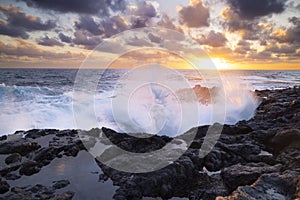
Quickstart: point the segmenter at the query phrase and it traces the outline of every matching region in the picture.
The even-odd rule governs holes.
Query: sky
[[[129,31],[152,27],[173,30],[174,35],[181,34],[194,40],[207,54],[219,69],[300,70],[300,0],[155,0],[147,1],[133,0],[0,0],[0,68],[79,68],[88,55],[99,45],[111,40],[117,34],[126,35],[126,39],[116,40],[105,48],[105,52],[99,52],[102,61],[108,61],[120,54],[121,50],[126,50],[128,45],[138,48],[149,47],[165,47],[170,38],[175,38],[171,33],[168,37],[159,35],[156,31],[147,31],[141,34],[148,37],[138,38]],[[186,68],[169,53],[161,52],[160,53],[147,51],[137,52],[131,52],[126,56],[120,58],[115,67],[130,67],[135,58],[141,59],[145,61],[165,59],[165,65],[176,63],[178,68]],[[179,42],[173,45],[177,51],[181,51]],[[182,51],[189,51],[184,46]],[[97,66],[101,66],[100,60]]]

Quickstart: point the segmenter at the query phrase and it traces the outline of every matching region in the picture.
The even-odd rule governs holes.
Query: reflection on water
[[[59,174],[63,174],[65,170],[66,166],[65,167],[65,163],[60,163],[60,164],[56,166],[56,172]]]
[[[8,181],[11,187],[17,186],[21,187],[28,186],[33,186],[37,184],[41,184],[45,186],[49,186],[53,185],[53,181],[64,180],[69,180],[71,184],[66,187],[58,190],[59,193],[67,191],[72,191],[76,193],[73,199],[83,200],[81,199],[91,199],[104,200],[111,199],[114,194],[117,187],[113,186],[112,182],[110,179],[104,182],[99,182],[99,176],[102,172],[92,156],[88,152],[84,151],[80,151],[77,157],[68,157],[64,156],[61,158],[57,158],[53,160],[50,164],[42,168],[40,172],[36,174],[29,176],[23,176],[19,179],[14,181]]]

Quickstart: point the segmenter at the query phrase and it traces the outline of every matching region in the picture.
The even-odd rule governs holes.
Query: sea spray
[[[82,120],[90,121],[91,118],[96,116],[98,123],[83,127],[79,127],[75,124],[73,115],[72,98],[73,94],[72,77],[76,75],[76,71],[70,70],[35,70],[17,69],[3,69],[3,73],[7,71],[11,74],[20,74],[31,79],[7,78],[3,75],[1,81],[0,88],[0,134],[9,134],[19,130],[26,130],[34,128],[42,129],[46,128],[67,129],[76,128],[89,129],[95,126],[101,127],[104,126],[118,130],[118,127],[115,123],[113,114],[110,108],[111,103],[111,99],[116,98],[112,93],[119,78],[119,70],[108,70],[106,76],[99,78],[102,84],[94,94],[94,99],[86,101],[86,104],[81,106],[95,106],[95,115],[89,115]],[[254,71],[249,71],[239,74],[234,71],[229,71],[225,73],[221,73],[222,77],[224,90],[226,95],[226,116],[225,123],[229,124],[233,124],[240,120],[246,120],[252,117],[255,113],[255,109],[259,103],[256,98],[254,92],[249,90],[268,88],[270,79],[269,78],[274,72],[270,71],[260,72],[259,74]],[[184,72],[180,70],[191,84],[192,89],[197,84],[203,87],[212,88],[215,86],[214,79],[209,79],[205,82],[202,77],[197,76],[191,71]],[[179,113],[171,107],[176,107],[176,102],[174,99],[173,104],[168,105],[170,112],[165,114],[164,124],[168,124],[165,128],[172,131],[163,131],[167,133],[173,132],[171,128],[176,128],[177,121],[175,116]],[[210,114],[213,106],[199,103],[200,111],[199,125],[203,125],[212,123]],[[292,87],[299,76],[299,72],[292,72],[285,72],[281,74],[281,79],[291,82],[281,82],[275,88]],[[138,116],[150,116],[148,110],[138,110],[132,113],[132,117],[139,118]],[[160,106],[152,107],[150,105],[149,110],[160,112],[162,110]],[[146,124],[149,118],[146,117],[144,122],[138,122]],[[135,99],[139,100],[138,93]],[[173,101],[168,98],[168,103]],[[60,76],[55,78],[58,72]],[[189,120],[189,117],[181,120]],[[52,75],[47,78],[46,74]],[[187,101],[186,106],[190,105]],[[169,77],[175,80],[177,78]]]

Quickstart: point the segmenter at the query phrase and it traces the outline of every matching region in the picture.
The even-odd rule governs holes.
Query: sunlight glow
[[[217,69],[222,69],[220,70],[225,69],[229,69],[230,68],[226,61],[223,59],[217,58],[213,58],[212,60],[215,65]]]

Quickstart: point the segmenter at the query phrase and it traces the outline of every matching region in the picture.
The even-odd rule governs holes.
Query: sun
[[[230,68],[227,62],[226,61],[226,60],[219,58],[213,58],[212,60],[216,68],[221,70],[228,69]]]

